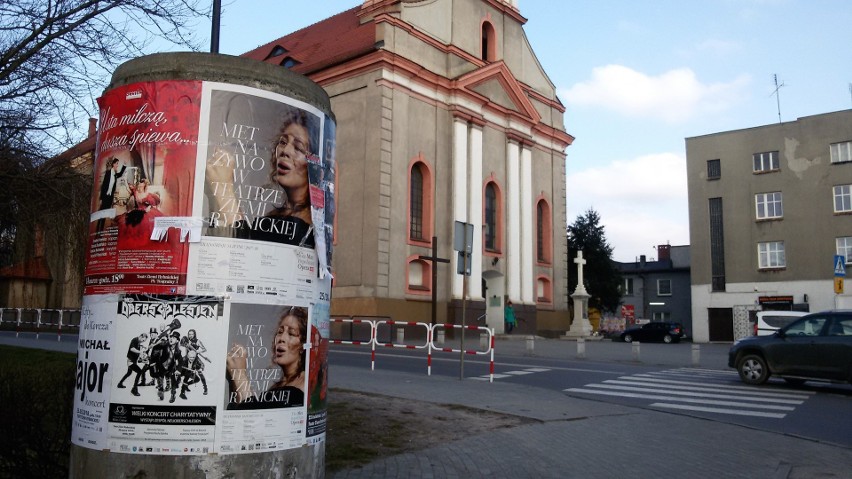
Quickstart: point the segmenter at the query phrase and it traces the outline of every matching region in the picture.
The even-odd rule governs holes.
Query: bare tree
[[[96,111],[95,100],[102,92],[113,69],[123,61],[147,53],[155,43],[173,48],[198,50],[193,33],[196,24],[209,14],[209,7],[199,8],[200,0],[0,0],[0,267],[9,263],[14,255],[19,261],[31,255],[38,235],[45,248],[64,254],[81,269],[92,177],[73,170],[67,158],[56,155],[80,140],[79,130]]]

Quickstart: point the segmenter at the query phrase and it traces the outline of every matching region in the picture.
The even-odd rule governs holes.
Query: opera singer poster
[[[308,355],[306,350],[310,320],[308,306],[273,304],[230,303],[225,379],[227,383],[223,396],[225,408],[221,429],[221,452],[252,452],[258,445],[264,449],[281,449],[300,446],[305,443],[307,368]]]

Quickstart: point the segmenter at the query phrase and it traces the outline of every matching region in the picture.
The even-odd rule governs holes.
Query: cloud
[[[689,243],[686,174],[686,164],[683,156],[672,153],[662,153],[642,156],[628,160],[618,160],[602,167],[595,167],[569,174],[567,178],[568,224],[573,223],[579,215],[591,208],[600,214],[607,240],[614,249],[613,258],[618,261],[632,261],[641,254],[651,257],[655,254],[651,246],[669,243],[681,246]]]
[[[703,84],[696,77],[695,73],[689,68],[674,69],[657,76],[650,76],[622,65],[609,65],[592,69],[592,79],[577,84],[566,90],[560,92],[560,96],[570,105],[600,107],[608,109],[627,116],[655,118],[672,123],[684,121],[707,112],[721,111],[738,102],[750,80],[747,75],[743,75],[728,83]]]

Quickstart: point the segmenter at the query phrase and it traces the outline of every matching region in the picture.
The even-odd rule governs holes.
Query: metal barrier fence
[[[349,325],[336,330],[348,329],[349,339],[339,339],[331,338],[329,343],[336,344],[358,346],[369,346],[371,350],[371,370],[375,370],[376,346],[414,350],[423,349],[427,354],[427,374],[431,377],[432,351],[451,352],[472,355],[490,355],[489,374],[489,381],[493,383],[494,365],[494,330],[483,326],[464,326],[446,323],[432,325],[428,323],[410,322],[400,322],[387,319],[363,319],[363,317],[330,317],[331,324]],[[462,333],[466,330],[484,331],[488,339],[484,344],[485,350],[444,347],[435,345],[436,333],[442,333],[448,329],[460,329]],[[409,330],[422,330],[425,334],[424,342],[406,342],[404,331]],[[361,339],[369,335],[369,340],[355,339],[358,326]],[[379,340],[379,336],[384,337],[387,332],[388,341]],[[393,331],[397,331],[396,342],[393,341]],[[370,329],[368,333],[364,330],[368,325]],[[411,334],[415,337],[420,338],[419,334]],[[332,328],[332,337],[336,328]]]
[[[72,334],[79,333],[80,323],[80,309],[57,309],[35,308],[0,308],[0,330],[14,330],[17,338],[22,333],[35,333],[37,339],[40,333],[56,333],[59,342],[63,332]]]

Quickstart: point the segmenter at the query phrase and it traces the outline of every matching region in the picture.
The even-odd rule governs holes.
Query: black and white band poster
[[[205,454],[214,452],[215,431],[223,371],[221,358],[224,354],[224,335],[223,298],[210,296],[123,295],[112,310],[116,328],[109,414],[109,448],[115,452],[157,454]]]
[[[115,295],[85,295],[82,303],[78,350],[76,361],[76,377],[72,426],[72,444],[94,449],[107,449],[107,413],[110,397],[112,376],[115,374],[111,367],[113,355],[115,330],[114,315],[115,300],[109,301]]]

